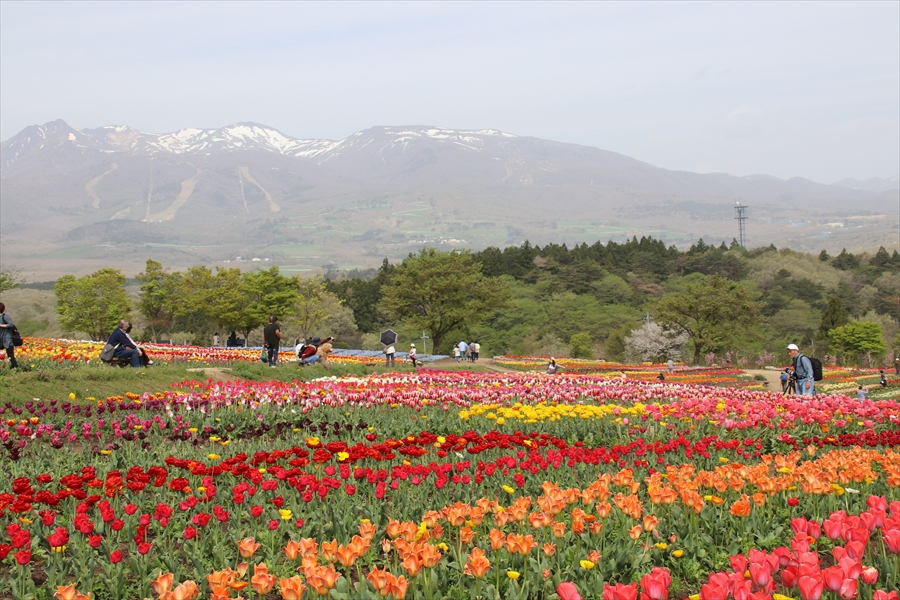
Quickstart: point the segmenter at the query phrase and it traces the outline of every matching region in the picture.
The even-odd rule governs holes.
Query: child
[[[868,389],[864,389],[862,385],[859,385],[858,388],[857,392],[858,400],[861,402],[865,400],[868,393]]]
[[[417,359],[416,348],[414,344],[411,344],[410,350],[409,353],[409,357],[415,369],[417,366]]]
[[[460,350],[458,346],[454,346],[453,350],[453,354],[456,361],[458,364],[460,361],[461,354]]]

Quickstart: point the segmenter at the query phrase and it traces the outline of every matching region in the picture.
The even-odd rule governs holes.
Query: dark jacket
[[[136,346],[130,341],[125,333],[122,329],[118,328],[110,335],[107,343],[111,344],[116,347],[121,346],[127,348],[136,349]]]

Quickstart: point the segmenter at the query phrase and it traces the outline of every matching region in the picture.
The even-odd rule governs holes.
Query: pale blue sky
[[[217,127],[241,121],[256,121],[295,137],[339,139],[373,125],[434,125],[460,129],[487,128],[613,150],[664,168],[743,175],[765,173],[784,178],[800,176],[827,183],[846,178],[890,177],[900,172],[900,2],[594,3],[290,3],[14,2],[0,1],[0,136],[4,141],[28,125],[61,118],[79,129],[119,123],[158,133],[189,127]]]

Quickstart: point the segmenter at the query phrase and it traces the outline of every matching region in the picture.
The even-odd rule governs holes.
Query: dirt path
[[[447,358],[431,362],[425,364],[426,367],[433,367],[438,369],[451,370],[460,370],[465,371],[470,370],[474,367],[481,367],[491,372],[504,373],[514,372],[513,370],[497,365],[490,359],[481,359],[475,363],[467,362],[462,360],[458,363],[454,358]]]
[[[781,389],[781,384],[780,377],[781,371],[764,369],[756,369],[754,370],[744,370],[743,372],[750,375],[762,375],[765,377],[768,384],[767,389],[769,391],[779,392]]]

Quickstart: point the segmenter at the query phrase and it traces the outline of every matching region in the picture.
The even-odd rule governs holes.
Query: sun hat
[[[788,350],[799,350],[799,347],[795,344],[789,344],[787,347]]]

